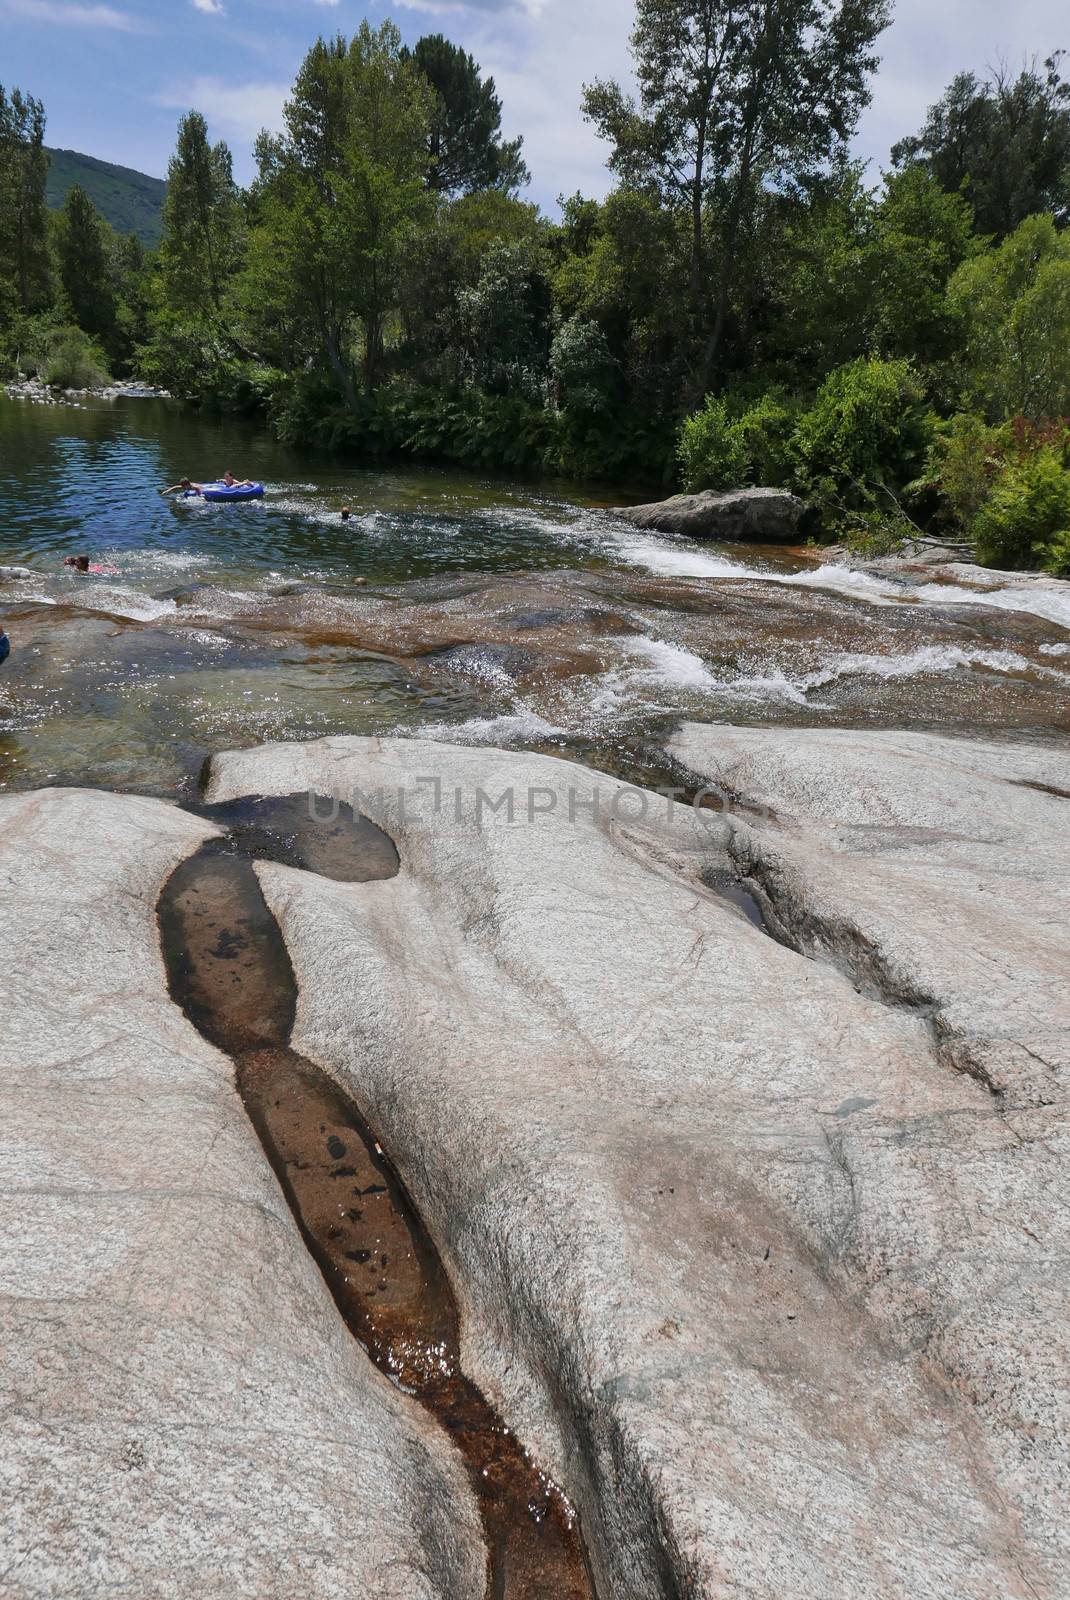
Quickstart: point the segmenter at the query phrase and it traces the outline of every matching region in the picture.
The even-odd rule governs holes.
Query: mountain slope
[[[47,204],[58,210],[72,186],[79,183],[99,211],[117,231],[124,234],[135,233],[148,248],[159,243],[166,181],[71,150],[49,149],[50,165],[46,188]]]

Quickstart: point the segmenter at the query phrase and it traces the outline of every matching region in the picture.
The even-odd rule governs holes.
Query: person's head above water
[[[236,480],[231,469],[228,467],[223,476],[223,482],[229,486],[234,484]]]
[[[345,522],[349,520],[351,516],[350,506],[346,505],[341,508],[340,514],[342,522]]]
[[[63,563],[65,567],[71,567],[80,572],[88,572],[90,564],[88,556],[84,555],[70,555],[65,558]]]
[[[180,481],[180,487],[184,490],[190,490],[192,486],[191,481],[188,477],[183,477]]]

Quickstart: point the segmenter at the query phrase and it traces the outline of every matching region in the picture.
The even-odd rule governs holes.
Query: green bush
[[[789,405],[775,392],[771,391],[742,413],[735,425],[735,430],[742,443],[746,458],[746,478],[748,482],[764,487],[783,487],[793,484],[795,467],[792,445],[799,407]]]
[[[1002,469],[1011,436],[1009,428],[992,428],[974,413],[960,413],[938,425],[928,456],[924,478],[919,481],[918,488],[935,491],[956,530],[968,530],[985,503]]]
[[[76,326],[62,326],[52,330],[43,341],[43,346],[35,360],[37,374],[46,384],[71,389],[85,389],[99,387],[108,382],[109,374],[106,358],[99,344]]]
[[[882,508],[888,504],[887,490],[898,488],[916,477],[932,440],[934,422],[927,409],[924,385],[910,362],[861,358],[830,373],[819,391],[814,405],[799,417],[792,439],[797,486],[812,503],[827,510]]]
[[[1043,564],[1056,559],[1070,537],[1070,474],[1062,447],[1048,444],[1020,460],[1009,460],[973,524],[979,559],[987,565],[1012,568]]]
[[[1048,541],[1043,562],[1044,569],[1055,576],[1070,576],[1070,527],[1059,531]]]
[[[706,489],[717,490],[735,488],[746,482],[749,463],[747,442],[737,422],[731,419],[726,401],[721,397],[709,395],[702,409],[684,421],[679,435],[678,454],[685,488],[692,493]]]

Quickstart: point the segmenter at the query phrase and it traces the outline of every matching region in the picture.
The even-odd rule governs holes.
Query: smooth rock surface
[[[839,970],[777,944],[703,884],[703,873],[724,866],[738,830],[708,814],[649,801],[601,776],[550,758],[391,740],[333,739],[216,757],[210,799],[311,790],[357,803],[396,838],[401,874],[378,885],[340,885],[273,865],[258,868],[301,983],[295,1046],[338,1074],[389,1148],[441,1249],[463,1307],[468,1368],[579,1505],[603,1600],[732,1595],[754,1599],[1056,1600],[1068,1579],[1060,1426],[1060,1172],[1050,1119],[1016,1127],[987,1087],[937,1060],[924,1018],[861,993]]]
[[[232,1085],[232,1063],[205,1043],[168,998],[155,921],[156,896],[172,868],[215,829],[161,802],[55,789],[0,800],[0,895],[6,940],[0,980],[4,1051],[0,1080],[0,1404],[0,1591],[7,1600],[192,1600],[314,1600],[372,1595],[393,1600],[473,1600],[484,1592],[479,1522],[458,1462],[433,1425],[381,1378],[346,1330],[298,1232]]]
[[[785,490],[766,488],[744,488],[725,492],[705,491],[691,495],[680,494],[659,502],[620,509],[617,514],[640,528],[658,531],[731,541],[753,540],[763,542],[790,541],[797,537],[804,506],[802,500]]]
[[[1070,1119],[1070,754],[1062,748],[960,740],[913,733],[746,729],[687,724],[669,744],[674,756],[716,789],[747,804],[733,821],[732,852],[776,930],[824,966],[837,967],[894,1013],[923,1017],[931,1037],[930,1075],[959,1081],[965,1107],[973,1081],[988,1094],[985,1109],[925,1133],[923,1181],[913,1194],[889,1188],[887,1146],[893,1136],[918,1142],[918,1131],[887,1124],[884,1103],[864,1119],[847,1119],[840,1150],[854,1190],[871,1198],[853,1222],[845,1253],[870,1313],[904,1330],[915,1322],[920,1349],[974,1405],[1002,1459],[1001,1484],[1029,1542],[1049,1555],[1049,1593],[1070,1593],[1070,1543],[1063,1509],[1070,1501]],[[881,1194],[900,1212],[894,1219],[866,1216]]]

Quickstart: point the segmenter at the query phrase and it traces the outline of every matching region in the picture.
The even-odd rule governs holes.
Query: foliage
[[[684,421],[681,429],[678,450],[685,489],[693,492],[705,489],[720,490],[738,487],[746,481],[748,464],[745,439],[730,415],[727,402],[722,396],[710,395],[702,409]]]
[[[717,370],[729,310],[760,197],[765,189],[785,189],[819,170],[846,141],[869,98],[868,79],[876,64],[872,44],[891,18],[887,0],[782,0],[775,7],[759,0],[638,0],[632,47],[639,92],[638,105],[613,82],[598,82],[585,89],[585,113],[612,147],[610,166],[628,186],[655,189],[665,207],[684,211],[690,230],[689,308],[696,325],[706,323],[693,355],[699,393],[708,389]]]
[[[496,86],[467,52],[437,34],[406,50],[392,24],[316,42],[300,67],[278,134],[257,141],[257,180],[244,192],[234,183],[229,152],[195,111],[180,122],[159,251],[115,233],[92,203],[111,168],[86,162],[58,217],[43,209],[44,111],[30,96],[0,94],[0,371],[100,369],[139,373],[202,408],[256,412],[289,443],[386,458],[422,455],[475,467],[628,479],[647,487],[787,486],[809,501],[812,527],[870,554],[890,549],[917,526],[980,542],[988,558],[1066,564],[1066,541],[1053,520],[1070,403],[1070,95],[1057,58],[1016,75],[958,79],[879,183],[847,155],[847,141],[869,96],[876,38],[887,21],[887,0],[637,0],[632,46],[638,88],[634,101],[612,82],[585,90],[584,112],[608,141],[616,185],[602,201],[573,193],[555,222],[516,196],[526,176],[519,140],[505,140]]]
[[[987,564],[1003,567],[1016,567],[1061,560],[1070,534],[1070,472],[1067,444],[1044,446],[1018,460],[1008,461],[974,522],[979,558]]]
[[[468,194],[489,188],[511,192],[530,181],[521,153],[523,140],[501,141],[501,103],[496,94],[493,78],[483,79],[474,58],[439,34],[420,38],[412,52],[401,51],[430,86],[434,95],[427,134],[427,182],[432,189],[445,195]]]
[[[969,529],[985,502],[1002,467],[1008,439],[1007,428],[993,428],[973,413],[960,413],[938,425],[928,456],[924,478],[918,481],[918,490],[931,489],[937,494],[953,527],[960,531]]]
[[[221,309],[227,284],[239,266],[241,250],[241,217],[230,152],[223,141],[211,146],[204,117],[194,110],[180,121],[176,151],[169,164],[159,261],[169,303],[175,310],[188,315],[209,315]]]
[[[46,147],[48,166],[45,194],[47,204],[52,211],[61,209],[71,188],[78,184],[103,218],[121,235],[134,234],[145,249],[155,248],[160,241],[167,186],[165,181],[126,167],[106,162],[77,152]]]
[[[902,550],[905,540],[917,531],[894,505],[887,509],[873,508],[863,511],[854,511],[847,514],[838,530],[839,538],[848,550],[867,559],[872,559],[896,555]]]
[[[930,108],[922,133],[902,141],[893,149],[893,159],[899,166],[921,165],[949,192],[965,192],[975,211],[978,232],[1002,238],[1010,234],[1029,216],[1049,211],[1060,226],[1070,220],[1070,86],[1061,77],[1062,50],[1044,61],[1042,68],[1032,64],[1014,78],[1001,66],[982,83],[971,73],[958,74],[939,103]]]
[[[1045,570],[1055,576],[1070,576],[1070,526],[1054,533],[1047,541],[1042,563]]]
[[[114,325],[116,313],[109,244],[103,222],[83,189],[76,185],[69,192],[59,217],[57,252],[60,279],[65,299],[75,322],[90,335],[99,338],[109,332]]]
[[[15,88],[8,95],[0,83],[0,325],[18,312],[31,313],[45,308],[51,297],[50,268],[45,187],[48,160],[43,143],[46,116],[41,102]]]
[[[709,396],[702,409],[682,423],[677,450],[685,488],[692,492],[704,489],[728,489],[750,484],[766,487],[782,487],[794,482],[794,439],[798,410],[773,390],[741,409],[728,397]]]
[[[616,366],[601,327],[592,320],[575,315],[563,323],[554,336],[550,353],[550,369],[558,407],[578,413],[593,414],[607,411],[616,383]]]
[[[28,332],[28,344],[24,354],[24,370],[33,373],[49,385],[72,389],[98,388],[108,381],[108,365],[102,348],[78,326],[41,319]]]
[[[495,243],[486,250],[478,282],[473,289],[459,293],[458,301],[470,375],[477,386],[493,394],[515,393],[534,403],[542,397],[549,368],[552,333],[552,294],[544,260],[537,244],[523,240],[513,244]]]
[[[829,512],[842,508],[883,508],[888,502],[887,490],[903,485],[915,478],[931,442],[933,422],[927,408],[924,386],[911,362],[862,358],[832,372],[819,389],[814,405],[799,417],[792,439],[799,489],[817,506]]]
[[[257,299],[265,311],[259,321],[275,325],[292,357],[311,348],[324,359],[350,405],[356,402],[356,381],[351,351],[353,323],[361,325],[364,390],[369,394],[383,375],[387,324],[396,311],[406,245],[426,211],[425,152],[433,102],[432,89],[401,52],[400,35],[388,22],[375,32],[364,22],[348,47],[342,38],[315,44],[306,57],[285,110],[285,132],[275,139],[263,134],[257,146],[259,174],[255,197],[259,224],[252,273]]]
[[[967,330],[958,367],[966,397],[993,421],[1019,413],[1033,420],[1070,413],[1070,237],[1058,231],[1051,216],[1028,217],[999,248],[974,257],[961,266],[949,284],[949,306]]]

